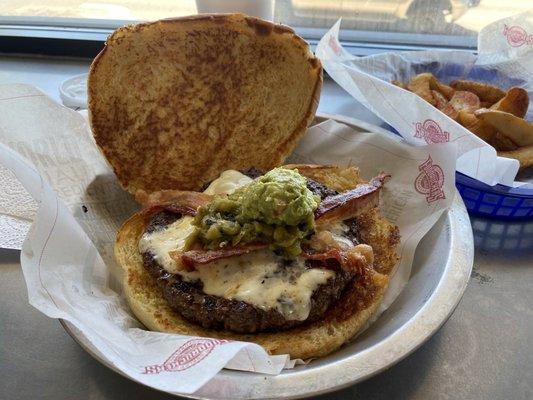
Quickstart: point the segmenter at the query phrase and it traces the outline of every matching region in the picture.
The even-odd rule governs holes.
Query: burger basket
[[[510,187],[500,184],[491,186],[457,171],[456,176],[456,186],[470,214],[485,217],[509,220],[524,219],[533,219],[533,188]],[[466,78],[480,82],[489,83],[496,81],[501,82],[503,87],[520,86],[521,82],[517,82],[494,70],[474,67]],[[421,72],[431,72],[442,81],[448,82],[447,73],[454,75],[454,71],[462,66],[451,64],[444,67],[437,64],[427,64],[419,66]],[[392,129],[393,133],[399,134],[394,128],[387,126],[388,129]]]
[[[481,82],[507,90],[513,87],[521,87],[529,93],[529,108],[525,120],[533,120],[533,84],[530,71],[532,51],[527,46],[523,33],[530,30],[529,14],[526,13],[495,22],[481,30],[478,37],[478,52],[434,50],[385,53],[364,57],[355,57],[341,47],[339,40],[340,20],[326,33],[317,46],[317,53],[323,62],[326,72],[356,99],[383,120],[382,127],[406,139],[413,137],[420,138],[418,130],[419,122],[415,124],[416,130],[403,124],[391,126],[394,122],[388,121],[392,114],[397,114],[403,103],[399,102],[401,90],[390,83],[394,80],[405,83],[413,76],[423,73],[431,73],[440,81],[446,84],[458,79]],[[499,183],[492,186],[457,170],[456,175],[456,186],[463,199],[467,209],[471,214],[486,217],[510,220],[533,218],[533,181],[529,178],[529,182],[515,182],[509,186]],[[406,120],[425,117],[427,122],[434,122],[424,107],[415,111],[416,117],[410,117],[414,110],[405,107],[401,112],[407,116]],[[426,143],[448,142],[448,132],[443,132],[444,128],[455,129],[444,125],[440,117],[441,122],[432,133],[445,134],[445,138],[440,137]],[[438,108],[432,108],[432,113],[448,119]],[[491,163],[485,159],[484,164],[478,164],[478,170]],[[386,95],[395,96],[392,100],[385,97]],[[395,90],[382,91],[388,87]],[[421,97],[419,102],[427,104]],[[506,184],[512,183],[507,179]]]

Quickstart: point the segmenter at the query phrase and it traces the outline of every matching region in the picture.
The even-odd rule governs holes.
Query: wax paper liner
[[[32,227],[23,245],[21,260],[30,303],[48,316],[69,321],[97,349],[100,356],[131,379],[154,388],[174,393],[192,393],[206,383],[223,367],[273,375],[296,364],[286,356],[268,356],[261,347],[250,343],[184,336],[145,331],[131,313],[122,295],[121,284],[122,274],[113,259],[111,251],[117,229],[137,208],[130,195],[121,188],[93,141],[84,118],[77,113],[59,105],[36,89],[25,85],[5,85],[0,92],[1,131],[0,164],[18,179],[39,205]],[[454,183],[455,144],[439,144],[415,147],[402,142],[396,137],[373,133],[361,133],[333,121],[327,121],[310,129],[291,157],[290,162],[349,164],[360,166],[363,177],[370,178],[382,170],[393,174],[382,193],[382,212],[401,229],[402,240],[398,250],[402,257],[391,279],[390,287],[380,308],[380,313],[393,302],[409,278],[413,256],[419,241],[451,203],[455,192]]]

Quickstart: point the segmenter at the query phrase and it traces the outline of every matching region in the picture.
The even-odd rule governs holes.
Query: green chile
[[[193,222],[196,229],[188,243],[199,242],[207,249],[216,249],[255,242],[269,242],[274,250],[279,250],[286,256],[295,256],[301,252],[300,243],[314,232],[314,212],[318,206],[320,198],[312,194],[306,185],[306,179],[296,171],[280,168],[276,168],[252,182],[227,196],[218,196],[210,203],[199,208]]]

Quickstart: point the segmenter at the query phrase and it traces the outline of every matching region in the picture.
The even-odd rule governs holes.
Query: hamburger
[[[282,165],[314,117],[323,71],[303,40],[289,28],[238,14],[226,14],[167,20],[121,28],[111,36],[101,54],[94,60],[89,77],[89,115],[95,139],[125,189],[134,194],[143,208],[124,223],[117,233],[115,256],[124,273],[124,293],[133,312],[148,330],[256,342],[272,354],[289,354],[294,358],[323,357],[355,336],[378,308],[397,258],[398,229],[379,214],[379,193],[389,176],[383,173],[366,182],[355,167],[304,165]],[[195,87],[193,94],[178,88]]]
[[[143,197],[146,207],[126,222],[118,232],[115,250],[116,258],[125,271],[124,292],[135,315],[151,330],[255,342],[273,354],[289,354],[294,358],[319,357],[332,352],[354,336],[369,319],[381,301],[397,258],[394,248],[399,238],[398,229],[380,215],[377,203],[385,175],[366,182],[361,179],[356,168],[325,166],[288,165],[259,176],[255,170],[240,172],[232,170],[225,171],[202,192],[166,192],[163,200],[159,193]]]

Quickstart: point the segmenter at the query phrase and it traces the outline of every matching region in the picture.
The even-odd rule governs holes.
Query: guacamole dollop
[[[200,241],[205,248],[213,249],[255,242],[263,242],[270,243],[272,248],[285,255],[292,256],[299,254],[301,250],[300,243],[314,232],[314,212],[318,206],[320,198],[314,195],[307,187],[307,180],[295,170],[276,168],[227,196],[218,196],[210,203],[199,208],[193,222],[196,228],[192,238],[196,242]]]

